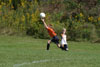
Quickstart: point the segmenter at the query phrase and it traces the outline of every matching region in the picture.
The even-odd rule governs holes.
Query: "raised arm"
[[[41,19],[45,27],[45,28],[49,28],[48,27],[44,19],[43,18]]]

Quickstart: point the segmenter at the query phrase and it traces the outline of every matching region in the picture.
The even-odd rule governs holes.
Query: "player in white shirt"
[[[67,38],[66,33],[66,29],[64,28],[61,35],[61,49],[64,50],[68,51],[69,50],[68,47],[67,39],[65,38]]]

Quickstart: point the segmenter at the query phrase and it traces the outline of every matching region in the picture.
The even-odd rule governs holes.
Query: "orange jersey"
[[[57,35],[53,29],[49,27],[47,29],[50,36],[53,37]]]

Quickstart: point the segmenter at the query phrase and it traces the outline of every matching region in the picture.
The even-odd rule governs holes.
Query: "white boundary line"
[[[25,62],[20,64],[14,64],[13,67],[19,67],[25,65],[33,64],[38,63],[43,63],[53,61],[64,60],[62,59],[50,59],[52,60],[48,59],[44,59],[46,60],[41,60],[29,62]]]

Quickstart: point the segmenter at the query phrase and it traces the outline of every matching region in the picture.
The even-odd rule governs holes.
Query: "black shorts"
[[[53,42],[58,45],[59,43],[59,38],[56,36],[54,36],[51,40],[51,42]]]

